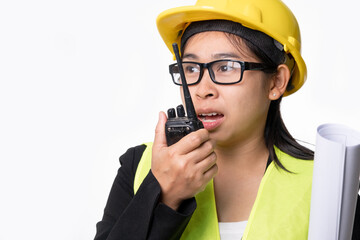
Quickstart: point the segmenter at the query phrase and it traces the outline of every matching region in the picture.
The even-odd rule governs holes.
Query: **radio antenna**
[[[193,118],[197,119],[197,115],[192,101],[191,97],[186,80],[182,64],[182,60],[181,62],[178,46],[177,43],[173,43],[172,45],[173,49],[176,59],[179,70],[180,75],[183,88],[183,92],[186,109],[188,116],[188,118]]]

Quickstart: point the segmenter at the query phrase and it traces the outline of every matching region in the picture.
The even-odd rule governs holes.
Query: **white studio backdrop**
[[[154,1],[91,1],[77,0],[48,1],[0,0],[0,192],[0,240],[37,239],[68,240],[93,239],[95,232],[95,225],[101,218],[110,188],[119,166],[118,157],[130,147],[152,140],[159,111],[163,111],[180,103],[179,90],[171,81],[167,65],[172,62],[172,57],[159,36],[155,24],[156,16],[162,11],[171,7],[194,4],[194,0]],[[296,138],[315,144],[316,127],[323,123],[340,123],[359,130],[360,82],[358,60],[359,54],[357,24],[360,20],[355,0],[334,1],[284,0],[297,17],[302,31],[303,55],[308,67],[308,80],[299,92],[283,99],[282,111],[284,119],[290,131]]]

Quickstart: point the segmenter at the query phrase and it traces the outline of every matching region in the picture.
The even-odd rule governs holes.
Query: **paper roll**
[[[323,239],[330,240],[351,240],[357,197],[359,189],[360,161],[360,133],[357,132],[345,126],[334,124],[325,124],[318,127],[317,132],[312,189],[309,230],[308,240],[315,240]]]

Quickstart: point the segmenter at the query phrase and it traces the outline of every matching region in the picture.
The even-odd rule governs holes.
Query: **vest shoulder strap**
[[[152,142],[148,142],[150,143],[145,143],[146,147],[146,148],[143,153],[137,168],[135,175],[133,187],[134,193],[135,195],[141,184],[147,175],[151,168],[151,164],[152,148]]]

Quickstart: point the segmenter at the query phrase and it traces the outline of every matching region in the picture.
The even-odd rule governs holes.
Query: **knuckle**
[[[205,150],[209,152],[213,151],[214,147],[213,149],[213,144],[209,141],[208,141],[204,143],[204,146]]]
[[[198,134],[192,134],[189,136],[189,140],[192,144],[196,145],[200,145],[202,142],[203,141],[200,135]]]
[[[157,135],[161,133],[161,131],[159,127],[156,127],[155,130],[155,135]]]
[[[193,174],[192,167],[191,168],[191,163],[190,159],[184,156],[184,157],[178,159],[175,164],[177,164],[179,170],[186,174]]]
[[[196,179],[195,175],[191,172],[190,173],[188,172],[185,177],[187,183],[190,184],[192,184],[197,181],[194,180]]]
[[[178,164],[178,169],[181,171],[185,171],[187,167],[187,161],[178,161],[177,166]]]
[[[176,152],[175,148],[169,148],[168,151],[168,153],[167,153],[170,159],[171,157],[171,159],[174,158],[175,158],[177,151]]]

